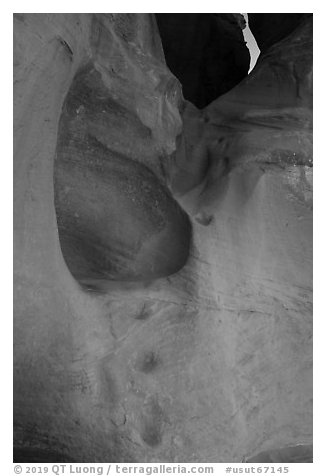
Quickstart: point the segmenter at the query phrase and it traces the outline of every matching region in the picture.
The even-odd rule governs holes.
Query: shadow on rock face
[[[109,147],[104,138],[104,130],[111,141],[119,142],[133,148],[133,132],[144,141],[143,148],[147,155],[151,145],[150,133],[137,117],[117,104],[99,81],[93,68],[81,72],[73,82],[64,106],[59,129],[54,176],[55,190],[55,203],[61,248],[66,264],[76,280],[84,283],[88,280],[140,281],[168,276],[180,270],[187,261],[190,243],[191,227],[188,217],[153,171],[130,154]]]
[[[62,463],[75,462],[66,455],[56,452],[55,450],[51,451],[42,449],[14,447],[13,458],[13,463]]]

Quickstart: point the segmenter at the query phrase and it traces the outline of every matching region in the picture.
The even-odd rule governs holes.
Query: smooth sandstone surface
[[[177,272],[186,262],[189,250],[191,230],[189,219],[172,197],[154,172],[149,164],[162,163],[165,152],[156,150],[151,128],[143,124],[136,113],[127,109],[106,87],[104,81],[111,76],[104,75],[103,81],[95,65],[89,64],[77,73],[64,104],[59,127],[55,166],[55,203],[62,251],[71,272],[79,280],[86,282],[88,278],[93,278],[134,281],[157,278]]]
[[[312,222],[311,20],[266,52],[248,78],[201,111],[182,98],[181,85],[165,65],[163,50],[153,14],[16,14],[14,20],[14,134],[14,305],[14,459],[18,462],[190,462],[291,461],[311,458],[312,428]]]

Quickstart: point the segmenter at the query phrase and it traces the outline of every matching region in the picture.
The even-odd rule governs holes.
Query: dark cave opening
[[[179,14],[159,13],[156,17],[167,65],[173,74],[178,78],[182,85],[184,98],[199,108],[203,108],[238,84],[248,73],[250,62],[250,53],[244,40],[242,30],[246,24],[242,14],[208,13],[183,13]]]
[[[179,80],[182,85],[184,98],[194,104],[197,108],[202,109],[218,98],[232,89],[244,79],[252,69],[260,53],[264,54],[271,46],[280,41],[288,35],[303,22],[311,13],[282,13],[278,14],[262,13],[235,14],[227,13],[157,13],[156,19],[167,65],[171,71]]]

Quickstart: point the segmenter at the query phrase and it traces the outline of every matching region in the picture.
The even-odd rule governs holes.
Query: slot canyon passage
[[[248,76],[250,55],[242,35],[243,17],[239,14],[14,14],[14,462],[312,462],[312,14],[249,14],[249,25],[262,52],[254,69]]]

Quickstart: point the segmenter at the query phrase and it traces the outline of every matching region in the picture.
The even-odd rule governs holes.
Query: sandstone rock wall
[[[300,444],[309,454],[312,441],[312,307],[311,28],[309,23],[265,57],[240,85],[202,111],[183,99],[180,84],[166,66],[154,16],[145,14],[17,14],[14,19],[14,134],[14,304],[14,427],[15,461],[59,462],[66,461],[89,462],[236,462],[253,457],[294,459],[292,448]]]

